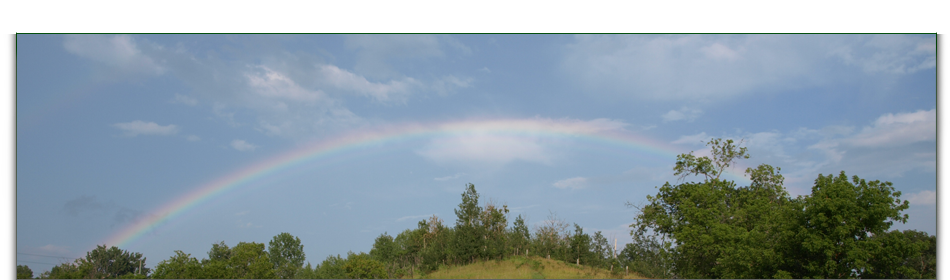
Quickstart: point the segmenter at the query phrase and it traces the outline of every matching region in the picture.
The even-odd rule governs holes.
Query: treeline
[[[366,259],[366,266],[377,273],[359,276],[390,278],[413,277],[450,265],[462,265],[484,260],[498,260],[517,255],[534,255],[589,266],[609,268],[613,265],[620,267],[612,257],[613,251],[605,237],[599,231],[590,236],[576,223],[571,230],[569,224],[552,215],[531,233],[524,218],[519,214],[509,226],[509,211],[506,205],[499,205],[491,201],[479,206],[479,196],[473,184],[468,184],[459,206],[455,211],[457,218],[453,226],[443,225],[443,220],[434,215],[428,219],[420,221],[416,229],[406,229],[394,237],[385,232],[376,238],[371,251],[367,255],[351,255],[349,259],[359,256]],[[305,267],[300,275],[306,278],[321,278],[334,275],[330,271],[341,271],[329,267],[337,267],[346,262],[338,257],[331,257],[316,267]]]
[[[908,215],[900,213],[909,207],[890,182],[868,181],[855,176],[848,178],[843,171],[837,176],[818,175],[810,195],[792,198],[785,190],[780,169],[765,164],[745,170],[752,184],[739,187],[733,181],[721,180],[720,175],[738,159],[748,159],[747,150],[730,140],[710,140],[711,156],[697,157],[691,153],[678,156],[674,172],[682,180],[690,176],[702,178],[700,182],[666,183],[642,205],[627,204],[639,210],[631,227],[632,242],[616,253],[600,231],[589,236],[578,224],[569,224],[553,214],[530,230],[521,214],[509,224],[509,208],[491,200],[481,205],[474,184],[468,184],[457,209],[455,225],[445,225],[437,215],[421,221],[415,229],[407,229],[393,236],[385,232],[376,238],[370,251],[328,257],[316,265],[306,263],[301,240],[287,233],[278,234],[267,244],[242,242],[230,248],[223,242],[212,245],[207,257],[199,260],[181,251],[157,264],[154,270],[143,266],[145,259],[141,254],[100,246],[75,262],[62,264],[42,274],[40,278],[253,278],[353,279],[417,277],[446,266],[462,265],[485,260],[498,260],[513,256],[535,256],[604,269],[620,275],[627,270],[652,278],[936,278],[936,237],[923,232],[889,230],[894,222],[906,222]],[[27,266],[17,266],[17,278],[32,278],[32,272]]]

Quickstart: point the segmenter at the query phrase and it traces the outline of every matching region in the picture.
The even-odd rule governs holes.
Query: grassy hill
[[[557,279],[645,279],[635,273],[631,272],[624,276],[623,269],[613,268],[618,274],[611,274],[608,270],[577,265],[538,257],[531,257],[516,256],[503,260],[482,261],[472,264],[461,266],[444,267],[420,277],[428,279]]]

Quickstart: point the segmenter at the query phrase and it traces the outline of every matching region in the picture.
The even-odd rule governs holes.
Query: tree
[[[592,241],[589,235],[583,233],[583,229],[576,222],[574,225],[575,229],[575,233],[570,236],[569,243],[568,253],[566,261],[574,261],[578,263],[582,262],[587,265],[589,265],[592,258],[591,250],[590,246]]]
[[[265,250],[265,245],[261,243],[252,242],[250,243],[241,242],[231,249],[231,257],[229,263],[230,267],[233,271],[235,278],[267,279],[274,278],[274,265],[269,259],[267,252]]]
[[[373,259],[365,253],[355,254],[350,253],[346,262],[346,263],[343,267],[346,272],[346,275],[351,279],[379,279],[387,277],[383,264]]]
[[[525,221],[523,217],[519,214],[514,221],[510,230],[508,239],[509,240],[510,248],[514,250],[514,255],[522,255],[526,254],[525,249],[527,249],[530,242],[530,233]]]
[[[465,191],[462,195],[462,203],[459,204],[459,208],[454,210],[457,217],[455,229],[455,253],[460,260],[468,262],[472,262],[476,259],[481,257],[481,253],[484,243],[484,239],[483,226],[480,219],[483,210],[478,204],[478,200],[479,196],[475,189],[473,184],[469,183]]]
[[[190,254],[186,254],[179,250],[175,250],[175,255],[166,260],[161,261],[155,268],[154,272],[151,276],[151,278],[158,279],[194,279],[202,277],[202,269],[201,265],[196,258],[191,257]]]
[[[63,263],[59,265],[55,266],[49,271],[45,272],[40,275],[40,278],[49,279],[80,279],[86,277],[89,270],[88,266],[84,267],[80,266],[82,265],[81,259],[77,259],[72,263]]]
[[[26,265],[17,265],[17,271],[16,269],[17,279],[29,279],[33,278],[33,273],[31,269]]]
[[[482,228],[484,247],[482,254],[484,257],[500,259],[504,256],[507,245],[507,236],[504,234],[507,227],[507,215],[509,211],[506,204],[498,207],[494,201],[490,200],[485,205],[484,210],[480,219],[482,222]]]
[[[98,245],[96,249],[87,253],[86,257],[80,259],[81,263],[80,266],[85,266],[89,268],[86,272],[85,277],[94,278],[116,278],[134,274],[143,275],[147,275],[151,269],[144,267],[145,259],[141,253],[131,253],[114,246],[107,248],[103,245]]]
[[[799,218],[800,224],[797,242],[801,242],[800,267],[804,269],[791,275],[803,277],[844,278],[859,277],[866,271],[873,270],[868,263],[874,256],[875,249],[880,246],[871,240],[872,236],[885,234],[894,221],[905,223],[909,216],[901,212],[909,207],[908,202],[899,200],[900,192],[895,191],[891,182],[867,181],[854,175],[850,181],[843,170],[838,176],[818,176],[812,189],[812,195],[802,198],[802,208]]]
[[[269,243],[268,252],[270,261],[274,264],[275,273],[278,278],[285,279],[289,279],[293,278],[297,270],[301,268],[305,259],[305,254],[303,250],[303,246],[300,239],[293,236],[288,233],[282,233],[274,237]]]
[[[235,278],[234,272],[231,267],[230,262],[232,251],[222,240],[218,243],[212,244],[212,248],[208,252],[208,259],[201,259],[201,276],[198,278],[213,279],[224,279]]]
[[[348,278],[346,270],[344,268],[348,260],[339,256],[340,255],[334,256],[330,255],[322,263],[317,265],[314,269],[315,279],[343,279]]]
[[[373,258],[384,264],[385,267],[388,274],[388,278],[394,278],[393,274],[395,267],[395,253],[396,249],[393,237],[385,233],[377,237],[369,254]]]

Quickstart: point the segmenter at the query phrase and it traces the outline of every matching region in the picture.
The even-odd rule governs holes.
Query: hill
[[[612,274],[607,270],[569,263],[561,261],[536,257],[513,256],[503,260],[480,261],[473,264],[458,266],[445,266],[418,278],[427,279],[619,279],[646,279],[633,272],[624,273],[622,269],[614,268],[620,273]]]

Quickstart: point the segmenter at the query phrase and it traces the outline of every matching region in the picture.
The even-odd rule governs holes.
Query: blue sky
[[[206,183],[283,154],[345,135],[395,126],[469,122],[524,121],[605,131],[657,143],[672,151],[706,153],[703,142],[715,137],[743,139],[752,156],[740,166],[768,164],[782,168],[786,187],[792,195],[807,195],[816,176],[844,171],[849,175],[889,181],[911,202],[909,222],[892,227],[936,233],[936,37],[932,35],[20,35],[16,37],[16,247],[18,264],[28,264],[37,275],[60,260],[42,256],[80,257],[120,229],[157,214],[153,211]],[[302,239],[310,263],[351,250],[369,252],[374,238],[384,232],[394,235],[434,214],[451,224],[465,183],[474,183],[484,202],[491,198],[512,208],[511,219],[522,213],[533,226],[555,212],[559,218],[626,243],[634,212],[624,202],[640,203],[666,181],[676,182],[672,169],[675,158],[584,139],[545,136],[503,137],[486,133],[447,134],[373,146],[307,162],[234,188],[183,213],[123,248],[145,254],[149,268],[180,250],[202,258],[214,242],[264,242],[285,231]]]

